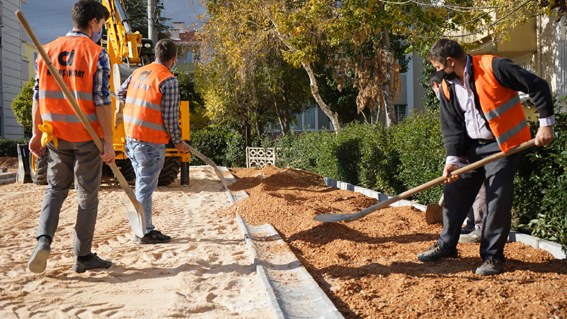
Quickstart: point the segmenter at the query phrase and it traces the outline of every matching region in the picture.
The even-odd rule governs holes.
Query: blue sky
[[[77,0],[59,0],[55,1],[37,0],[27,0],[27,4],[21,3],[22,11],[41,43],[45,44],[54,40],[60,36],[64,36],[66,32],[72,29],[71,8]],[[196,15],[202,14],[204,9],[198,0],[162,0],[165,9],[164,16],[171,19],[167,23],[170,27],[172,22],[185,22],[186,26],[198,22]]]

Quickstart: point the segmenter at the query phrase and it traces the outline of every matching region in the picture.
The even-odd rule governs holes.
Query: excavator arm
[[[124,63],[130,65],[144,65],[152,62],[150,58],[145,59],[143,52],[148,50],[144,47],[148,45],[150,53],[152,45],[150,41],[144,41],[141,34],[137,31],[133,32],[122,0],[102,0],[102,4],[110,11],[110,18],[106,21],[107,35],[107,51],[110,55],[112,64],[119,63]]]

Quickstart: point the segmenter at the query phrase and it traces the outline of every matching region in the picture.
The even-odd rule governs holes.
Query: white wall
[[[2,120],[0,123],[2,126],[0,137],[11,139],[18,139],[23,138],[23,127],[18,124],[11,106],[12,102],[21,91],[22,87],[22,81],[21,30],[19,21],[14,13],[21,8],[21,4],[19,0],[2,0],[2,27],[1,33],[2,39],[1,84],[1,96],[2,94],[1,107]]]

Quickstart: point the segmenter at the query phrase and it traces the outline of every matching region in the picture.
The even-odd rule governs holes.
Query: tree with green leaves
[[[17,95],[15,99],[12,102],[12,108],[17,119],[17,122],[24,127],[24,133],[27,135],[31,135],[33,122],[32,121],[33,88],[36,80],[32,78],[22,89],[21,93]]]
[[[147,0],[123,0],[124,6],[127,12],[130,24],[134,32],[138,31],[144,38],[148,38],[148,9]],[[156,15],[158,18],[155,24],[158,34],[158,39],[164,39],[169,37],[165,34],[169,29],[168,25],[163,24],[171,19],[164,17],[163,14],[164,9],[162,5],[160,5],[161,0],[156,0]]]

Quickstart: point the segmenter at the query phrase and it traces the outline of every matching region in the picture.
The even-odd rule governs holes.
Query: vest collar
[[[160,61],[156,60],[157,61],[153,62],[164,66],[169,70],[170,70],[168,66],[167,68],[167,65]]]

